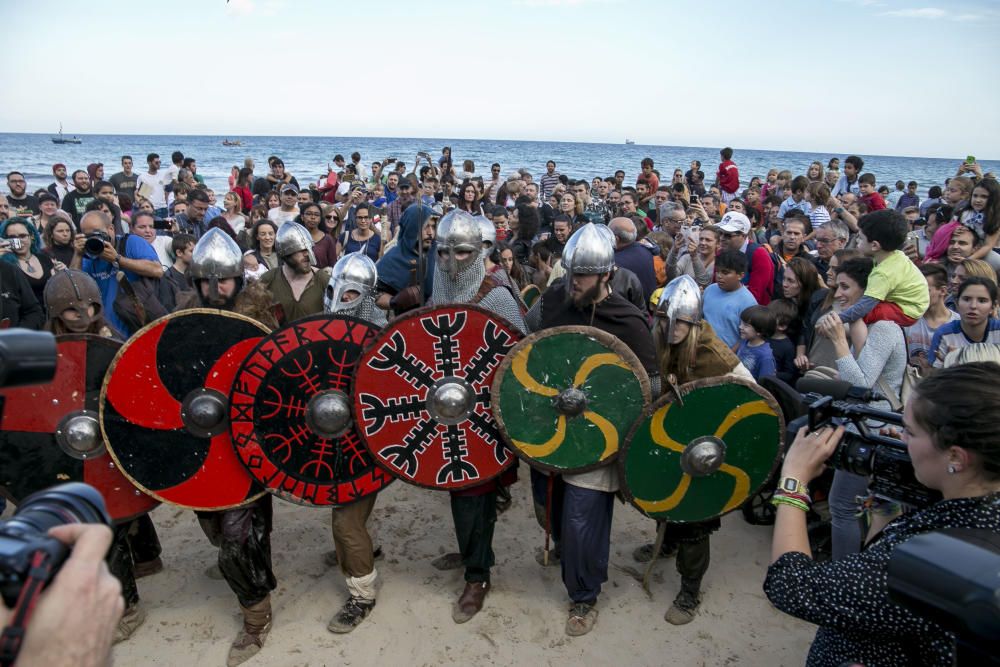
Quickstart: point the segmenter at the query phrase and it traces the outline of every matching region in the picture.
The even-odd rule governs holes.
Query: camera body
[[[828,462],[831,467],[871,478],[870,489],[876,496],[916,507],[924,507],[940,499],[940,494],[926,487],[917,480],[906,445],[896,438],[882,435],[874,431],[866,422],[873,421],[902,428],[902,414],[875,409],[866,405],[834,400],[833,397],[806,393],[805,398],[809,402],[808,419],[809,430],[814,431],[832,424],[853,424],[858,433],[846,431],[840,443]]]
[[[49,529],[58,525],[74,523],[98,523],[110,526],[111,520],[101,494],[94,488],[84,483],[72,482],[63,484],[32,494],[22,501],[13,517],[0,523],[0,593],[9,608],[14,606],[31,571],[34,553],[41,551],[47,554],[49,562],[49,578],[54,577],[69,554],[69,547],[47,534]]]
[[[86,239],[84,243],[84,255],[91,260],[99,258],[104,250],[104,244],[111,241],[110,236],[102,231],[96,231],[86,234]]]

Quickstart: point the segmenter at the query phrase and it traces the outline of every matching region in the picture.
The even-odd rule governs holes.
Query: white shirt
[[[279,207],[268,210],[268,219],[278,224],[279,226],[286,221],[293,221],[299,214],[298,207],[293,211],[284,211]]]
[[[164,171],[158,171],[155,175],[145,172],[138,175],[137,182],[137,194],[141,195],[149,199],[155,209],[165,208],[167,204],[165,185],[171,182]]]

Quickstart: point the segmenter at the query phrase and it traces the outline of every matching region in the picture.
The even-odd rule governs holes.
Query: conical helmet
[[[354,252],[346,255],[337,261],[332,270],[331,276],[324,294],[324,309],[326,313],[334,313],[342,311],[353,311],[367,298],[371,297],[374,292],[377,279],[377,271],[375,262],[364,253]],[[346,292],[357,292],[358,296],[345,301],[343,297]]]
[[[275,248],[280,258],[284,258],[303,250],[309,250],[310,265],[316,265],[316,260],[312,249],[314,244],[311,234],[303,225],[293,221],[285,221],[278,230],[276,235]]]

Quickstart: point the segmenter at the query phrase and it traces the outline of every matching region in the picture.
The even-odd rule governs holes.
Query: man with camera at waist
[[[133,333],[115,312],[114,305],[118,289],[117,272],[121,270],[129,282],[136,282],[140,277],[159,278],[163,276],[163,268],[152,246],[145,240],[135,235],[127,235],[121,252],[119,251],[113,223],[110,217],[99,211],[85,213],[80,222],[81,233],[76,236],[74,243],[74,255],[70,268],[80,269],[95,279],[101,291],[105,315],[111,325],[127,336]]]

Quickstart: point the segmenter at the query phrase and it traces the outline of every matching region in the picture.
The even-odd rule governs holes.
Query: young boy
[[[747,288],[742,285],[741,281],[746,271],[747,258],[742,252],[735,250],[727,250],[718,256],[715,262],[715,283],[705,289],[703,301],[703,315],[717,334],[731,349],[735,349],[740,340],[739,331],[741,313],[746,309],[757,304],[756,300]]]
[[[741,341],[736,351],[737,356],[757,381],[763,376],[774,376],[776,372],[776,366],[772,349],[767,340],[776,332],[776,316],[765,306],[755,305],[743,310],[740,315],[741,322],[739,329]]]
[[[719,166],[717,174],[717,178],[721,191],[722,202],[726,204],[737,196],[740,183],[737,165],[732,160],[733,152],[733,148],[727,147],[720,150],[720,157],[722,161]]]
[[[948,295],[948,273],[943,264],[922,264],[919,269],[926,280],[929,293],[929,306],[923,316],[913,325],[904,329],[908,350],[910,364],[917,366],[926,371],[931,368],[934,360],[927,358],[935,332],[943,325],[954,320],[960,319],[959,314],[945,306]]]
[[[874,174],[866,173],[859,176],[859,191],[862,201],[867,207],[869,212],[873,212],[883,210],[887,208],[884,200],[880,194],[876,191],[876,180]]]
[[[498,242],[506,241],[510,234],[508,214],[507,210],[501,206],[495,206],[492,211],[492,221],[496,230],[497,238]]]
[[[791,196],[783,201],[779,209],[778,217],[784,219],[790,210],[797,209],[808,215],[811,210],[811,206],[805,198],[806,191],[810,183],[807,177],[803,176],[796,176],[791,183]]]
[[[930,303],[926,280],[921,272],[900,249],[906,241],[908,225],[903,215],[893,210],[886,209],[864,215],[858,222],[860,228],[858,249],[876,263],[869,277],[865,293],[859,301],[839,314],[841,320],[849,324],[861,319],[866,325],[882,320],[893,321],[903,327],[912,326],[926,311]],[[852,340],[858,351],[864,341],[858,339],[860,329],[851,327]],[[824,318],[838,316],[832,312]]]
[[[781,380],[793,386],[799,377],[799,371],[795,365],[796,345],[787,335],[789,326],[798,315],[797,305],[790,300],[782,298],[770,302],[768,309],[775,315],[775,332],[768,341],[774,357],[776,370],[775,375]]]

